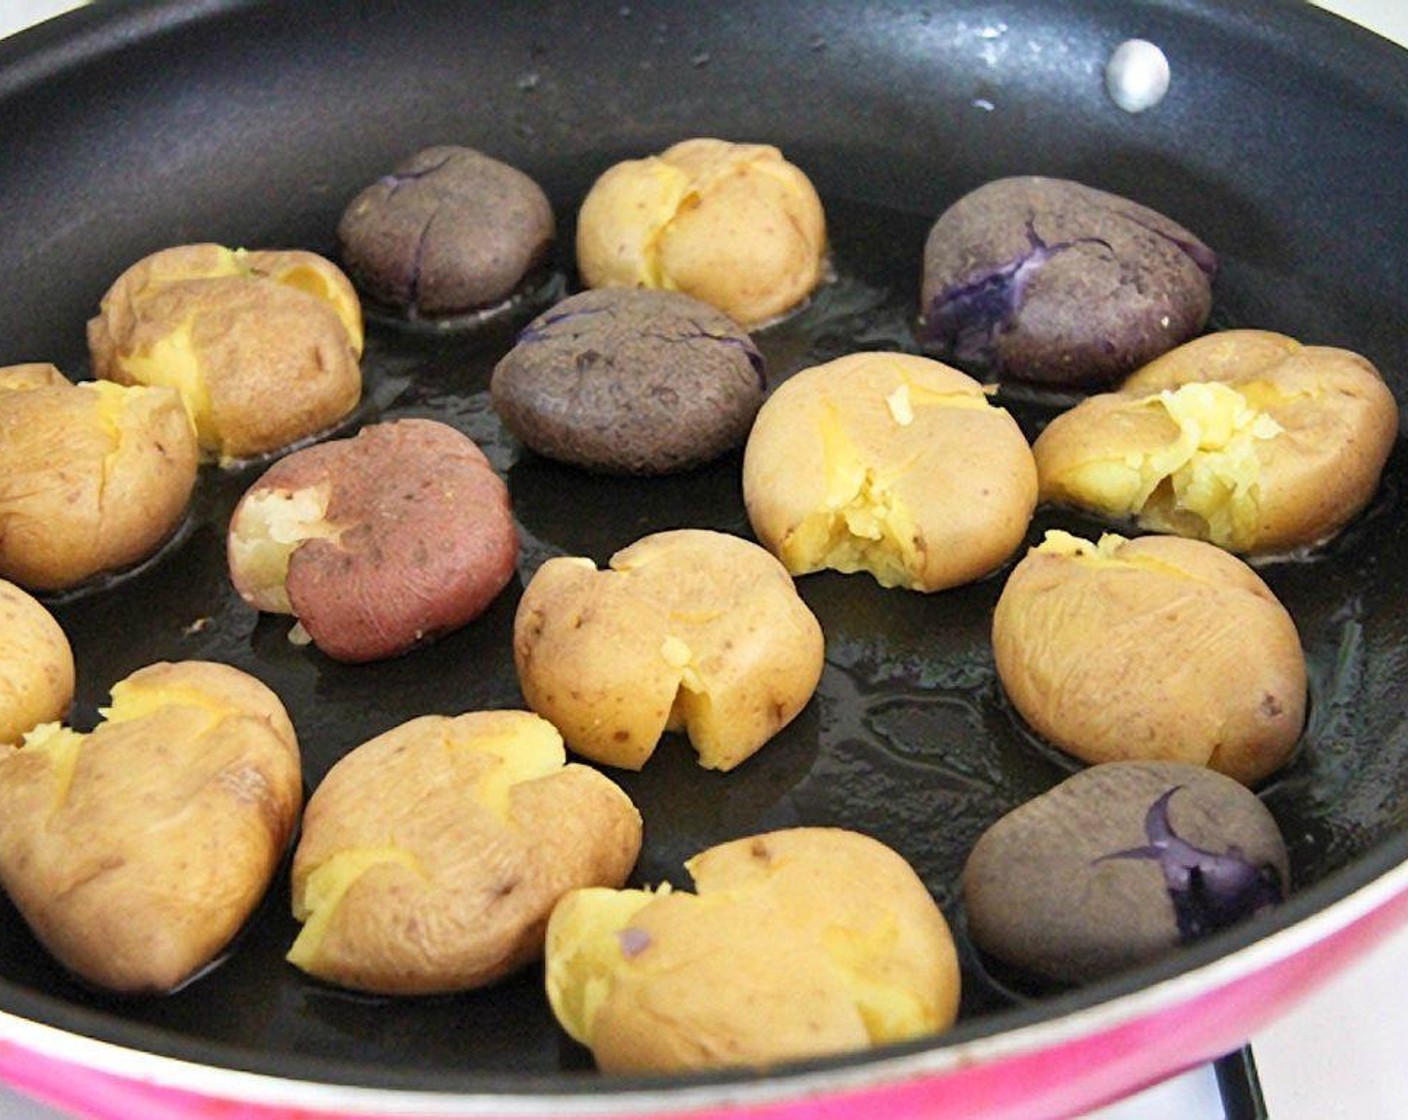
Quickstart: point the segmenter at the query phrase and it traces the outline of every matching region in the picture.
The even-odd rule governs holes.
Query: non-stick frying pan
[[[913,348],[921,245],[930,221],[964,191],[1006,173],[1063,175],[1133,197],[1188,225],[1222,253],[1214,326],[1257,326],[1364,352],[1404,399],[1408,372],[1408,55],[1321,12],[1279,0],[1051,0],[866,4],[834,2],[416,3],[206,0],[98,5],[0,45],[0,361],[52,360],[73,377],[87,374],[83,326],[109,281],[142,254],[186,240],[334,252],[335,221],[351,194],[409,152],[434,143],[468,143],[531,172],[552,196],[560,222],[557,291],[572,288],[572,216],[591,180],[609,164],[696,134],[773,142],[812,176],[827,204],[838,279],[801,313],[758,334],[774,384],[799,368],[856,349]],[[1312,669],[1312,716],[1294,762],[1260,791],[1289,841],[1296,891],[1283,907],[1150,966],[1080,990],[1031,996],[994,980],[965,939],[956,878],[975,837],[1000,814],[1060,780],[1074,765],[1027,733],[996,685],[986,627],[1004,575],[935,596],[881,590],[865,577],[807,576],[799,587],[827,630],[827,666],[818,698],[785,734],[733,774],[703,772],[681,741],[670,741],[640,775],[618,774],[648,825],[638,881],[680,880],[682,859],[717,840],[796,823],[842,824],[874,834],[911,860],[947,912],[962,944],[965,991],[960,1025],[939,1039],[777,1070],[656,1080],[603,1078],[551,1022],[534,969],[492,990],[433,1000],[369,1000],[313,984],[281,959],[294,934],[284,878],[220,966],[168,998],[117,999],[83,988],[54,965],[8,906],[0,923],[0,1067],[10,1079],[111,1114],[178,1115],[213,1097],[259,1112],[296,1106],[320,1113],[515,1115],[936,1114],[1029,1117],[1084,1107],[1234,1047],[1286,1003],[1408,916],[1408,729],[1401,694],[1408,672],[1408,527],[1400,497],[1408,464],[1397,448],[1374,506],[1327,549],[1261,569],[1296,618]],[[435,415],[469,432],[507,478],[525,543],[519,578],[478,622],[430,647],[376,666],[342,667],[287,641],[287,623],[255,616],[229,590],[222,554],[227,513],[259,468],[204,471],[190,524],[154,562],[109,584],[50,601],[79,655],[78,723],[91,722],[115,680],[156,658],[216,657],[253,671],[281,693],[299,730],[310,790],[350,747],[413,715],[520,704],[507,642],[521,585],[547,556],[568,552],[598,559],[649,531],[692,524],[747,534],[736,456],[688,475],[643,481],[595,478],[532,457],[504,434],[487,404],[487,376],[531,306],[473,329],[437,332],[374,326],[366,362],[367,396],[352,426],[384,416]],[[1166,101],[1137,117],[1119,110],[1104,93],[1103,65],[1117,43],[1138,35],[1163,46],[1175,76]],[[1041,511],[1032,528],[1099,529],[1060,511]],[[1030,435],[1050,416],[1047,404],[1012,403]]]

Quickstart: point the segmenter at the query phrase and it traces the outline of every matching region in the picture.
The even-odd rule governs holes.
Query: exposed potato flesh
[[[1206,542],[1166,536],[1126,539],[1109,533],[1095,543],[1054,530],[1013,569],[993,615],[993,646],[999,677],[1016,710],[1043,737],[1087,763],[1132,759],[1175,761],[1207,766],[1251,786],[1279,768],[1293,752],[1304,722],[1307,674],[1294,621],[1260,578],[1244,562]]]
[[[759,540],[796,575],[825,569],[869,573],[883,586],[933,592],[987,575],[1012,553],[1023,538],[1036,502],[1036,473],[1030,449],[1011,415],[991,404],[980,385],[960,372],[927,359],[901,354],[864,352],[800,372],[784,383],[762,407],[749,439],[744,462],[744,499]]]
[[[0,880],[41,942],[68,968],[91,983],[121,992],[164,992],[176,987],[204,967],[228,944],[263,895],[292,833],[301,801],[299,754],[293,728],[276,696],[256,680],[224,664],[187,662],[149,666],[116,685],[102,722],[88,735],[50,722],[29,733],[19,749],[0,748]]]
[[[61,719],[67,712],[73,696],[75,671],[72,651],[63,630],[44,606],[13,584],[0,579],[0,634],[5,638],[0,644],[0,752],[7,745],[18,744],[25,734],[44,723]]]
[[[272,451],[326,429],[351,411],[360,398],[363,331],[359,301],[349,280],[330,261],[304,251],[245,251],[207,243],[169,248],[143,259],[122,274],[103,297],[99,314],[88,323],[88,338],[96,376],[123,383],[167,386],[177,390],[191,418],[203,454],[225,462]]]
[[[548,929],[546,985],[550,1002],[564,1030],[592,1049],[599,1066],[607,1072],[669,1072],[745,1064],[760,1065],[883,1044],[944,1030],[958,1013],[959,975],[954,946],[941,913],[924,886],[900,856],[867,836],[835,829],[801,828],[733,841],[710,849],[686,863],[697,891],[581,891],[568,894],[555,910]]]
[[[809,179],[774,147],[702,138],[682,142],[655,156],[615,164],[596,181],[583,202],[578,220],[577,257],[587,287],[649,287],[683,292],[717,307],[746,328],[779,316],[804,300],[822,279],[826,247],[825,221],[821,203]]]
[[[275,488],[252,493],[239,505],[237,515],[231,521],[228,548],[230,567],[241,574],[240,594],[259,611],[287,614],[294,613],[287,591],[289,564],[293,553],[306,541],[316,539],[336,540],[343,527],[326,520],[333,487],[325,483],[291,489]]]
[[[514,653],[521,687],[531,707],[557,726],[571,749],[599,762],[634,769],[642,767],[666,730],[686,732],[704,767],[728,770],[744,761],[798,714],[812,695],[820,676],[824,648],[820,627],[779,563],[758,546],[731,535],[700,530],[681,530],[651,535],[613,556],[607,571],[582,558],[556,558],[542,565],[525,591],[515,622]]]
[[[528,712],[496,711],[416,718],[358,747],[334,766],[310,800],[293,866],[293,913],[304,925],[287,958],[306,972],[344,987],[392,995],[451,991],[487,985],[541,955],[546,917],[559,897],[571,888],[621,885],[633,866],[642,840],[640,817],[622,790],[594,770],[567,762],[561,738],[549,723]]]
[[[0,575],[35,591],[69,588],[97,575],[130,566],[150,556],[175,531],[185,513],[196,479],[197,455],[194,433],[175,393],[165,388],[126,387],[106,382],[71,383],[51,365],[30,365],[0,370]]]
[[[1118,518],[1131,517],[1147,529],[1204,539],[1240,553],[1266,553],[1317,543],[1333,534],[1370,501],[1397,430],[1397,407],[1390,392],[1369,362],[1345,350],[1306,346],[1271,332],[1226,331],[1189,342],[1133,374],[1119,391],[1090,398],[1050,423],[1034,445],[1044,500],[1066,502]]]

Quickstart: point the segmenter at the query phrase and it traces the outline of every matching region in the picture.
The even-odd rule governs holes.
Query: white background
[[[1405,929],[1253,1039],[1253,1049],[1272,1120],[1364,1120],[1408,1116],[1408,933]],[[1210,1073],[1202,1068],[1094,1114],[1086,1120],[1196,1120],[1221,1116],[1221,1107]],[[1408,0],[1321,0],[1321,6],[1358,22],[1402,44],[1408,45]],[[0,36],[75,6],[74,0],[0,0]],[[59,1114],[0,1087],[0,1117],[4,1120],[61,1120]]]

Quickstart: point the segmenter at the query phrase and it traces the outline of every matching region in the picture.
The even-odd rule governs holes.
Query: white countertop
[[[1361,1120],[1408,1115],[1408,932],[1405,928],[1253,1039],[1253,1052],[1273,1120]],[[1200,1120],[1221,1117],[1221,1105],[1210,1070],[1204,1067],[1094,1114],[1086,1120]],[[1318,0],[1322,6],[1408,46],[1408,0]],[[75,0],[0,0],[0,36],[76,6]],[[66,1120],[63,1115],[0,1087],[0,1120]]]

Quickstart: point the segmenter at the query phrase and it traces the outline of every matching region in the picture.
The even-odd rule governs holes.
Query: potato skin
[[[570,888],[621,885],[633,867],[641,844],[641,819],[624,792],[590,767],[567,763],[560,739],[546,722],[527,712],[497,711],[417,718],[361,745],[337,762],[310,799],[293,867],[294,913],[306,907],[310,875],[341,853],[381,849],[342,893],[320,940],[299,954],[298,966],[325,980],[357,990],[400,995],[460,990],[489,984],[541,956],[547,917],[558,898]],[[520,743],[537,756],[537,764],[507,788],[501,816],[480,792],[511,759]]]
[[[198,471],[195,435],[176,392],[168,388],[125,387],[89,382],[74,385],[50,364],[0,368],[0,575],[33,590],[50,591],[73,587],[97,575],[131,566],[152,554],[175,531],[185,513]]]
[[[900,855],[867,836],[835,828],[796,828],[731,841],[705,851],[687,863],[697,892],[635,892],[639,902],[614,916],[624,924],[591,922],[595,936],[580,942],[582,917],[611,892],[573,892],[560,902],[549,923],[546,980],[550,1001],[565,1027],[591,1049],[601,1070],[612,1073],[668,1073],[742,1065],[762,1065],[864,1048],[946,1029],[957,1015],[960,979],[956,953],[945,919],[922,882]],[[588,1007],[588,1022],[574,1023],[564,1010]]]
[[[506,487],[475,443],[453,427],[433,420],[411,419],[368,426],[352,439],[331,441],[298,451],[277,462],[248,491],[231,518],[229,552],[232,581],[246,601],[269,610],[244,563],[241,540],[257,538],[261,531],[246,514],[261,495],[317,491],[325,503],[323,532],[333,532],[298,542],[288,559],[285,589],[288,604],[321,651],[340,661],[363,662],[389,657],[466,623],[481,614],[512,577],[518,554],[518,539]]]
[[[579,270],[586,287],[661,287],[686,293],[713,305],[746,328],[777,318],[803,301],[823,279],[826,250],[825,218],[820,200],[808,177],[772,146],[698,138],[675,144],[658,155],[617,163],[600,176],[584,199],[578,217],[576,249]]]
[[[299,755],[295,733],[277,696],[252,677],[226,665],[203,661],[149,665],[115,686],[108,718],[86,737],[59,729],[57,737],[0,754],[0,881],[42,943],[62,964],[90,983],[119,992],[166,992],[193,976],[227,945],[262,897],[292,834],[301,802]]]
[[[613,556],[607,571],[582,558],[555,558],[542,565],[525,590],[514,623],[514,656],[521,688],[530,706],[560,729],[570,749],[592,760],[631,769],[643,767],[666,730],[686,730],[705,767],[729,770],[750,757],[804,708],[819,681],[824,653],[821,629],[780,564],[761,548],[736,536],[704,530],[679,530],[649,535]]]
[[[121,274],[101,299],[99,314],[88,322],[88,338],[95,376],[125,384],[171,384],[180,388],[205,455],[227,462],[272,452],[327,429],[352,411],[361,397],[362,379],[358,362],[363,343],[360,305],[350,281],[330,261],[305,251],[233,251],[212,243],[171,247],[144,258]]]
[[[1322,543],[1338,532],[1371,501],[1398,431],[1398,408],[1390,390],[1367,359],[1336,347],[1304,346],[1292,338],[1266,331],[1234,330],[1210,334],[1179,347],[1134,373],[1116,392],[1093,396],[1055,419],[1034,443],[1043,501],[1066,503],[1116,517],[1132,516],[1146,529],[1204,539],[1239,553],[1264,556]],[[1180,427],[1160,402],[1162,395],[1200,384],[1223,386],[1245,396],[1274,433],[1251,441],[1249,454],[1255,461],[1255,479],[1245,511],[1228,527],[1191,508],[1189,500],[1164,483],[1143,504],[1110,502],[1082,478],[1091,463],[1162,455],[1180,439]]]
[[[0,579],[0,634],[5,635],[0,647],[0,752],[7,745],[17,745],[25,734],[40,724],[61,719],[69,709],[74,694],[75,674],[72,650],[62,629],[45,607],[14,584]]]
[[[784,382],[762,407],[746,444],[743,487],[749,519],[759,539],[795,576],[822,569],[869,572],[883,585],[932,593],[988,575],[1011,555],[1023,538],[1037,501],[1037,475],[1030,447],[1011,414],[990,405],[980,385],[962,372],[923,357],[890,353],[858,353],[804,370]]]
[[[1263,581],[1246,564],[1211,544],[1174,537],[1103,538],[1098,546],[1061,534],[1048,534],[1048,545],[1031,550],[1011,573],[994,612],[992,639],[998,675],[1015,708],[1040,736],[1089,763],[1134,759],[1177,761],[1206,766],[1252,786],[1279,768],[1293,752],[1305,718],[1307,671],[1294,622]],[[1053,551],[1052,537],[1064,542]]]

